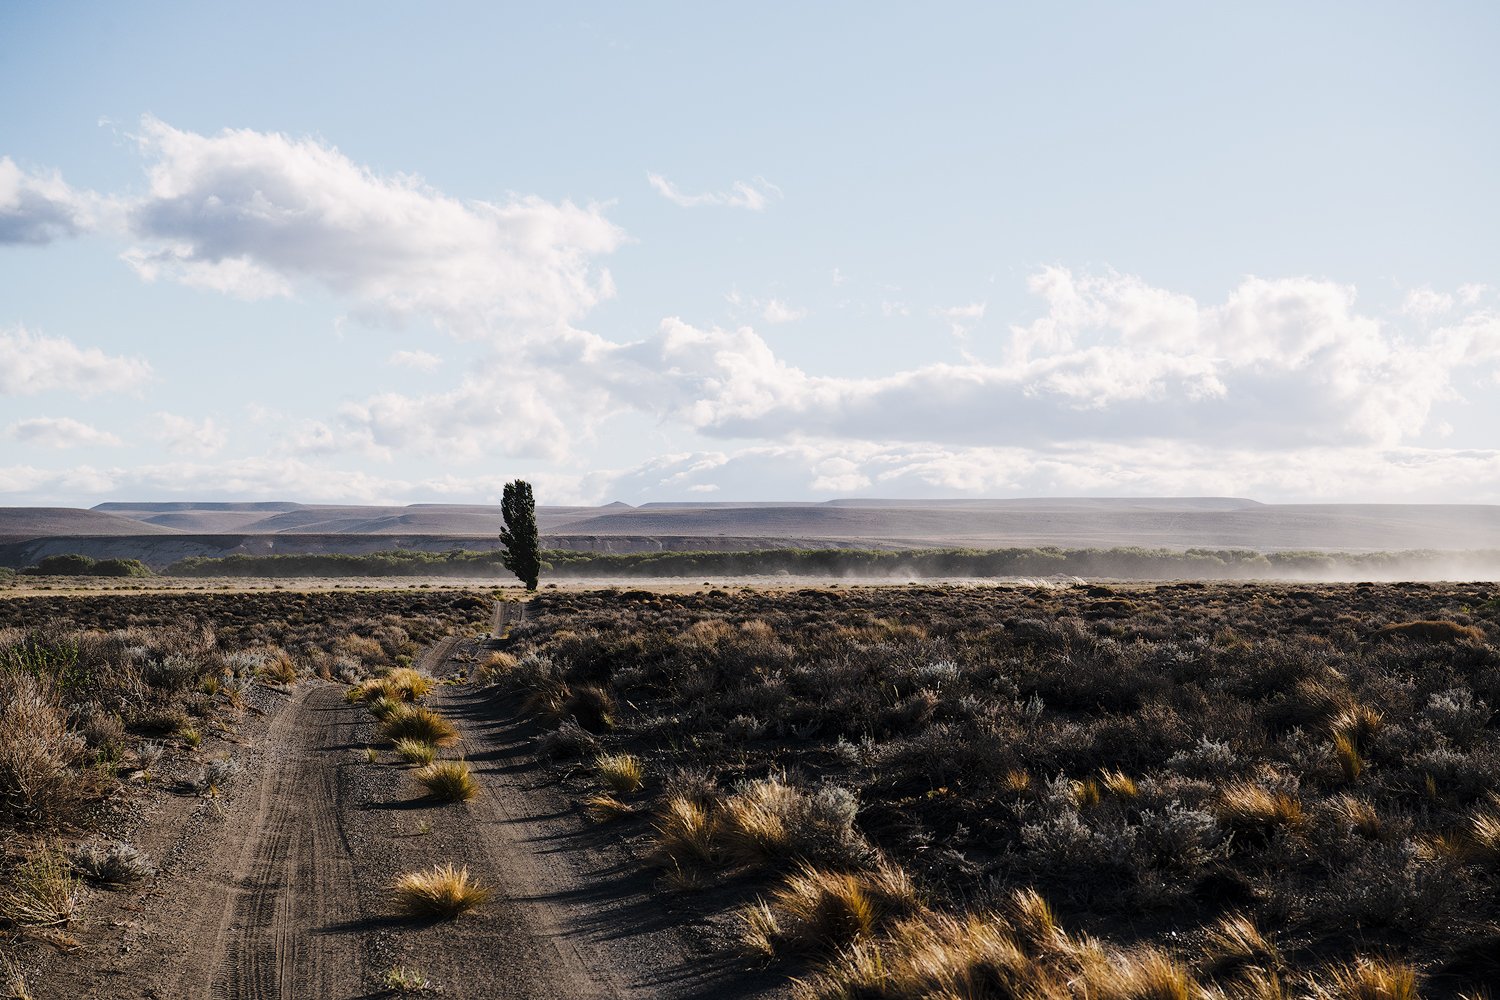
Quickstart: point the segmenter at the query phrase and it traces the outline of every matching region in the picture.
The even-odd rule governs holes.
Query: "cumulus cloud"
[[[572,362],[588,368],[587,352],[598,339],[576,333],[529,353],[518,352],[504,359],[495,358],[476,367],[451,389],[425,394],[384,392],[344,404],[330,420],[309,422],[295,430],[288,443],[296,453],[307,454],[362,453],[387,460],[404,453],[441,454],[461,463],[493,455],[561,460],[567,456],[576,442],[587,437],[610,402],[607,392],[589,390],[589,374],[569,369]]]
[[[7,435],[17,441],[27,444],[51,448],[67,448],[95,446],[118,447],[122,442],[116,435],[98,429],[88,424],[69,417],[38,417],[25,419],[12,424],[7,428]]]
[[[86,232],[93,226],[93,197],[70,187],[57,173],[43,174],[25,172],[8,157],[0,157],[0,245],[11,244],[42,245]]]
[[[1125,275],[1081,275],[1051,267],[1032,277],[1031,288],[1048,306],[1036,321],[1011,328],[996,361],[930,365],[871,379],[816,375],[785,363],[753,329],[701,329],[671,318],[652,340],[613,352],[614,362],[634,361],[649,405],[705,434],[724,437],[782,439],[795,434],[872,441],[934,441],[966,445],[1172,438],[1225,446],[1282,447],[1349,445],[1397,446],[1422,434],[1440,402],[1461,398],[1463,379],[1500,365],[1500,316],[1481,311],[1429,329],[1407,332],[1356,309],[1353,288],[1315,279],[1244,279],[1221,303],[1207,305]]]
[[[660,195],[678,206],[688,208],[710,206],[739,208],[758,212],[764,210],[772,200],[779,199],[782,195],[781,189],[762,178],[758,177],[751,182],[735,181],[728,191],[693,194],[685,193],[660,174],[650,173],[647,181]]]
[[[187,455],[204,456],[215,454],[224,448],[228,442],[228,433],[211,418],[197,420],[166,412],[158,412],[152,415],[151,435],[175,453]]]
[[[1128,276],[1046,269],[1030,281],[1047,308],[991,346],[997,360],[929,365],[876,377],[817,375],[785,361],[753,328],[700,328],[670,317],[652,337],[625,345],[570,328],[494,359],[449,391],[422,395],[382,393],[345,406],[333,420],[306,425],[292,443],[297,454],[438,452],[468,461],[491,453],[565,460],[602,425],[622,413],[648,414],[668,429],[724,440],[837,440],[852,446],[918,447],[967,456],[956,466],[972,477],[974,449],[1017,447],[1039,452],[1080,445],[1121,450],[1163,440],[1209,449],[1270,453],[1321,448],[1399,449],[1438,425],[1433,408],[1475,390],[1481,378],[1500,369],[1500,316],[1480,309],[1411,331],[1357,310],[1352,288],[1314,279],[1245,279],[1219,303],[1205,304]],[[881,479],[847,453],[819,466],[811,481],[843,490],[881,485]],[[970,320],[984,309],[978,303],[960,308],[958,319]]]
[[[350,299],[357,310],[389,320],[421,315],[435,319],[464,335],[483,335],[518,326],[557,324],[579,316],[614,291],[608,272],[594,262],[620,245],[624,234],[603,216],[601,207],[549,202],[534,196],[511,196],[502,202],[465,201],[445,196],[411,175],[380,176],[322,142],[242,129],[201,136],[148,117],[141,123],[140,147],[149,160],[149,192],[128,206],[128,227],[138,243],[124,257],[146,280],[167,279],[251,298],[289,294],[306,282]]]
[[[65,338],[40,335],[19,327],[9,331],[0,331],[0,395],[26,395],[55,390],[61,390],[88,396],[134,388],[145,382],[151,375],[150,364],[140,359],[106,354],[98,348],[81,348]]]
[[[1430,319],[1451,311],[1455,303],[1454,296],[1448,293],[1435,291],[1429,287],[1425,287],[1409,290],[1402,305],[1402,312],[1406,315],[1424,319]]]
[[[951,332],[956,339],[964,340],[976,322],[984,317],[987,306],[986,302],[975,302],[970,304],[937,309],[934,313],[948,320]]]
[[[435,370],[443,364],[443,358],[429,352],[418,350],[399,350],[392,353],[387,359],[386,364],[392,367],[410,369],[425,372],[430,372]]]

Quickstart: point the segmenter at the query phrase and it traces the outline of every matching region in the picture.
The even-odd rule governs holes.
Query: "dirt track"
[[[336,689],[321,686],[303,691],[278,714],[266,741],[268,762],[251,807],[238,812],[224,840],[241,845],[217,925],[207,920],[189,953],[207,953],[206,969],[194,969],[182,983],[185,995],[257,998],[353,995],[351,976],[359,973],[357,949],[349,936],[330,936],[314,941],[313,937],[321,928],[359,919],[355,864],[344,833],[336,768],[324,767],[325,755],[351,740],[355,726],[342,710]]]
[[[140,831],[139,840],[160,863],[161,873],[143,891],[95,896],[81,954],[55,957],[33,985],[38,998],[120,997],[307,1000],[311,998],[396,996],[383,987],[386,970],[400,966],[425,977],[447,997],[556,998],[759,995],[760,986],[698,949],[654,895],[639,866],[588,825],[531,754],[529,727],[520,717],[466,685],[441,686],[431,701],[458,724],[483,792],[468,805],[441,805],[424,798],[404,767],[385,759],[373,764],[364,756],[374,734],[367,713],[343,702],[341,687],[311,680],[289,695],[269,695],[264,718],[249,720],[236,756],[243,769],[222,800],[172,795]],[[424,924],[394,918],[387,890],[399,873],[446,862],[461,864],[497,894],[481,912],[456,921]],[[433,648],[422,664],[441,677],[455,669],[451,638]]]

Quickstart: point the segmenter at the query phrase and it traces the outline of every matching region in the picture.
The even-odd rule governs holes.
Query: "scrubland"
[[[1492,707],[1500,704],[1500,593],[1494,585],[1263,586],[1186,584],[1124,588],[869,588],[664,594],[644,591],[546,592],[533,600],[511,648],[479,666],[478,679],[521,696],[546,726],[540,745],[577,775],[581,807],[646,842],[665,891],[740,897],[740,943],[748,961],[775,963],[811,997],[1344,997],[1483,996],[1500,984],[1500,742]]]
[[[366,765],[400,775],[402,784],[457,825],[494,799],[441,699],[462,678],[510,697],[509,708],[475,695],[466,720],[522,705],[540,726],[536,746],[557,763],[579,809],[634,847],[661,890],[692,908],[733,906],[739,960],[783,974],[806,997],[1271,1000],[1486,996],[1500,986],[1500,589],[1493,584],[1115,586],[542,591],[499,649],[444,642],[463,677],[412,668],[418,650],[442,637],[488,627],[493,591],[280,592],[15,597],[0,602],[0,987],[6,987],[8,948],[23,939],[66,947],[93,894],[151,877],[153,865],[119,830],[114,818],[167,781],[208,808],[239,763],[231,735],[261,695],[318,677],[345,683],[345,697],[374,719]],[[416,920],[458,916],[502,886],[494,873],[438,852],[406,868],[383,905]]]
[[[212,800],[234,780],[239,768],[232,733],[264,689],[286,690],[309,677],[414,686],[431,682],[408,669],[423,642],[488,620],[488,595],[404,592],[384,594],[127,595],[13,598],[0,603],[0,973],[8,969],[7,943],[41,939],[63,949],[74,947],[69,929],[87,915],[89,893],[131,884],[151,874],[154,861],[118,835],[140,802],[157,790]],[[441,794],[462,796],[462,776],[433,774]]]

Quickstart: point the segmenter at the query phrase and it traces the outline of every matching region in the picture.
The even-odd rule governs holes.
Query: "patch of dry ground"
[[[372,764],[366,748],[379,743],[363,707],[346,704],[341,686],[313,679],[284,694],[261,689],[258,709],[240,730],[240,776],[217,798],[162,793],[135,830],[136,841],[158,862],[158,873],[134,891],[92,894],[72,954],[33,944],[20,952],[35,998],[320,998],[398,995],[387,988],[390,969],[407,969],[448,997],[548,998],[724,995],[761,996],[763,984],[708,959],[681,929],[682,913],[667,913],[638,867],[583,820],[534,758],[527,724],[463,683],[446,684],[429,701],[456,722],[482,791],[472,803],[448,806],[426,798],[407,770],[386,753]],[[452,922],[415,922],[395,917],[388,890],[400,874],[451,861],[496,893],[482,910]],[[459,642],[451,637],[431,647],[421,664],[439,676],[453,677],[463,666],[449,661]]]

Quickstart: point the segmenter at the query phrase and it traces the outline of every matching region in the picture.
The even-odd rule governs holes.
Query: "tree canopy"
[[[541,564],[540,542],[535,513],[535,504],[532,489],[528,482],[518,479],[504,485],[502,501],[503,528],[500,533],[503,550],[501,556],[502,563],[522,581],[528,590],[536,590]]]

